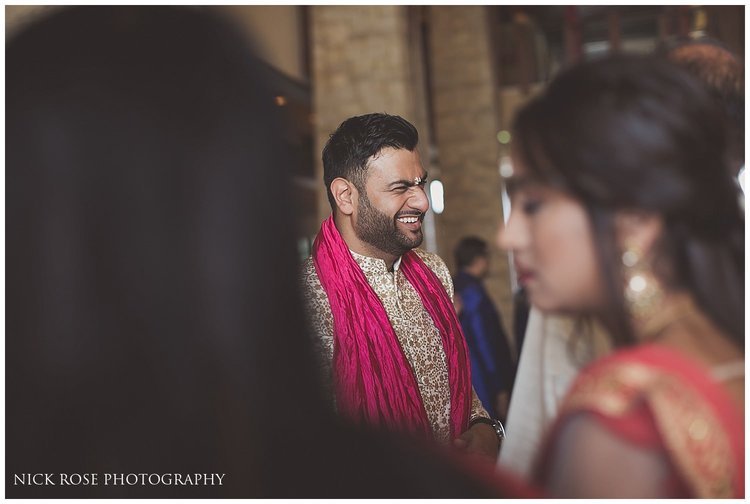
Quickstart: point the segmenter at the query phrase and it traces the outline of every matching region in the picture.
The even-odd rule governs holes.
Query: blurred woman
[[[513,209],[505,229],[500,232],[499,245],[515,254],[520,282],[525,286],[532,304],[544,312],[596,318],[606,328],[617,351],[587,367],[572,386],[539,457],[535,478],[554,496],[567,497],[744,497],[744,221],[728,171],[723,123],[710,97],[691,76],[663,61],[623,56],[585,63],[561,73],[544,93],[521,110],[515,123],[513,176],[508,180]]]

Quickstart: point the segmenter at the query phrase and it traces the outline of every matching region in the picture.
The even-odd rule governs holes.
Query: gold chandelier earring
[[[622,258],[625,286],[624,297],[631,315],[638,321],[643,322],[655,314],[664,298],[664,293],[659,282],[650,267],[645,260],[641,251],[636,246],[627,246],[622,254]]]

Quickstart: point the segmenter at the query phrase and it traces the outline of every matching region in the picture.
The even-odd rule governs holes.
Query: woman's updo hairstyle
[[[744,349],[744,216],[738,202],[738,187],[729,175],[724,123],[715,103],[701,84],[683,70],[664,60],[648,57],[622,55],[583,63],[561,72],[548,88],[519,112],[514,127],[514,148],[532,178],[566,191],[582,203],[590,216],[608,292],[613,343],[619,347],[633,342],[632,331],[623,298],[620,255],[614,232],[614,213],[620,210],[640,211],[657,214],[664,219],[665,231],[658,248],[657,262],[669,266],[657,271],[666,286],[688,289],[711,319]]]

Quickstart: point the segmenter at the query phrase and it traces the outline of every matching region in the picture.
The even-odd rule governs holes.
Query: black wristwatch
[[[498,439],[498,442],[501,443],[506,437],[506,433],[503,424],[498,420],[485,417],[477,417],[470,421],[469,428],[476,424],[481,423],[487,424],[493,428]]]

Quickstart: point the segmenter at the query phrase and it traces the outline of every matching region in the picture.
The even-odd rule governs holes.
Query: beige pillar
[[[439,167],[445,187],[445,210],[438,220],[441,255],[455,273],[452,252],[457,242],[466,235],[475,235],[489,242],[492,251],[490,276],[487,281],[487,289],[501,312],[506,329],[510,330],[512,322],[512,295],[510,289],[508,260],[506,254],[499,251],[495,244],[498,227],[502,222],[501,183],[498,166],[499,144],[497,140],[498,126],[497,94],[493,74],[488,14],[484,6],[435,6],[430,9],[430,44],[433,90],[433,108]]]

